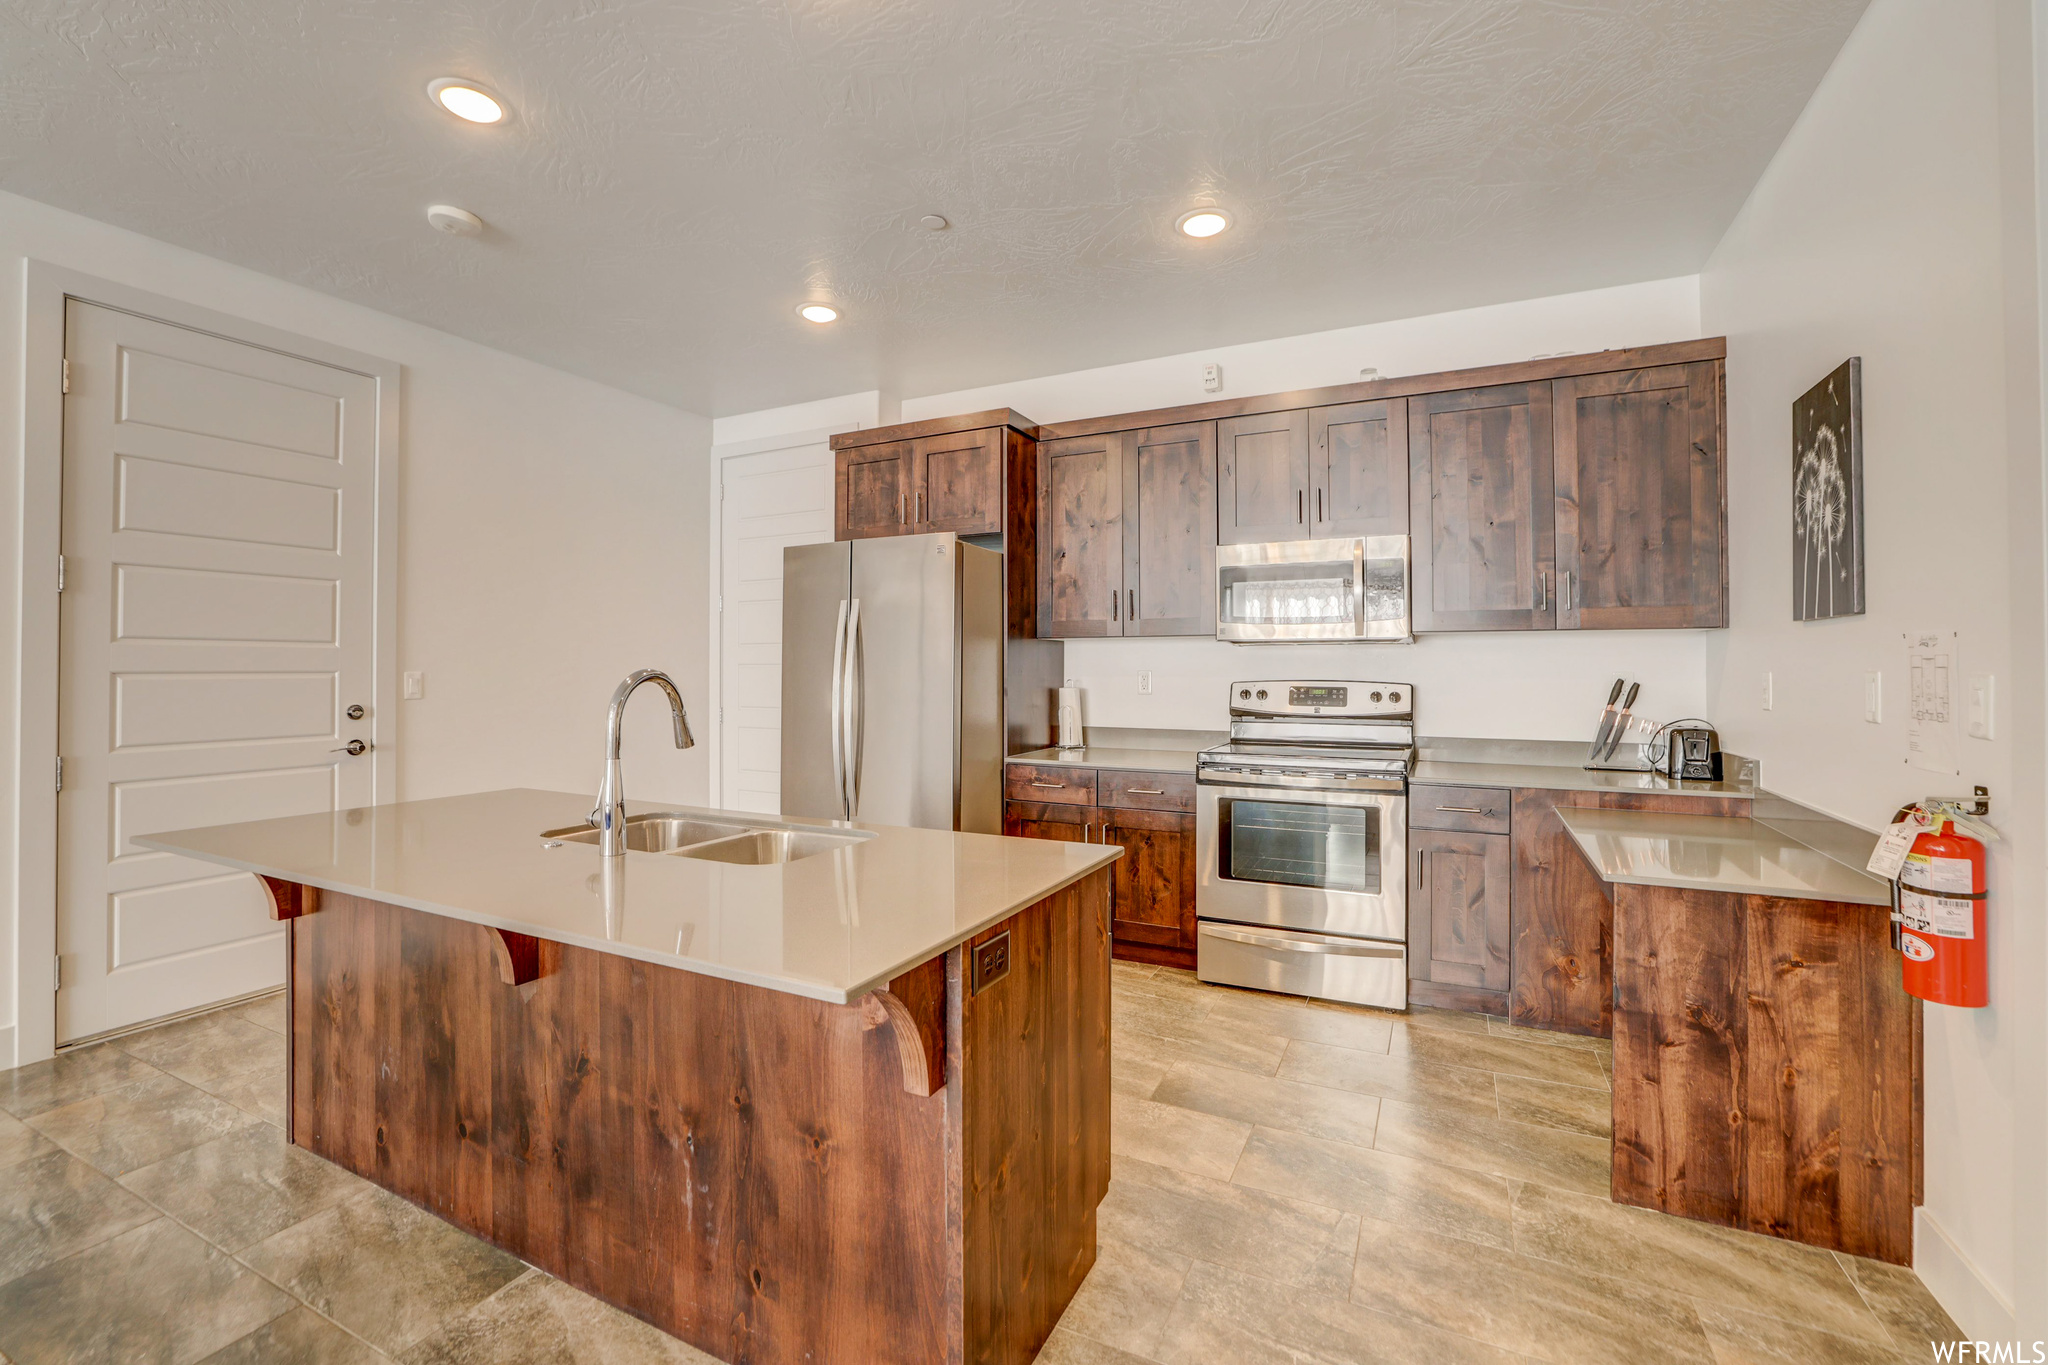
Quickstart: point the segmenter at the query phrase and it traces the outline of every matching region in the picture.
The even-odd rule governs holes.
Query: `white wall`
[[[399,797],[407,799],[522,784],[594,792],[601,770],[605,705],[617,680],[636,666],[662,666],[674,673],[695,715],[705,717],[707,420],[437,332],[11,195],[0,194],[0,310],[17,322],[0,330],[0,374],[22,376],[22,258],[30,257],[395,361],[403,365],[399,668],[426,672],[426,698],[399,707]],[[703,747],[677,754],[655,696],[637,699],[627,729],[629,795],[700,801],[709,787]],[[21,460],[20,387],[0,383],[0,585],[0,638],[16,648]],[[16,913],[48,915],[51,907],[0,905],[0,1066],[8,1065]],[[0,672],[0,714],[13,711],[19,660]],[[13,840],[0,841],[0,885],[13,885]],[[0,789],[0,831],[14,826],[13,792]]]
[[[1923,1276],[1966,1330],[1983,1339],[2012,1339],[2015,1306],[2039,1312],[2048,1285],[2021,1282],[2016,1237],[2038,1237],[2042,1210],[2015,1204],[2041,1154],[2016,1149],[2018,1108],[2038,1113],[2045,1061],[2039,1007],[2042,854],[2038,431],[2010,399],[2007,291],[2028,294],[2032,265],[2008,263],[2009,225],[2024,218],[2017,240],[2031,240],[2032,180],[2001,169],[2000,0],[1875,0],[1701,276],[1701,324],[1729,336],[1731,629],[1707,640],[1707,700],[1729,746],[1760,757],[1774,789],[1867,827],[1881,826],[1901,802],[1985,782],[2009,841],[1993,848],[1993,1008],[1926,1010],[1927,1197],[1915,1257]],[[1791,403],[1849,355],[1862,356],[1869,607],[1861,618],[1796,624],[1791,618]],[[2001,713],[1995,740],[1962,738],[1960,777],[1921,772],[1906,763],[1904,631],[1955,630],[1961,634],[1962,671],[1997,675]],[[1864,672],[1884,673],[1884,716],[1879,726],[1863,720]],[[2002,96],[2030,121],[2031,79],[2007,73]],[[1761,675],[1774,674],[1775,709],[1761,710]]]
[[[1226,684],[1236,678],[1284,675],[1403,681],[1416,687],[1419,731],[1427,735],[1556,739],[1589,738],[1612,680],[1620,674],[1643,680],[1642,713],[1663,720],[1697,713],[1703,703],[1703,631],[1438,635],[1407,646],[1244,647],[1208,639],[1069,641],[1066,674],[1085,689],[1085,718],[1092,725],[1221,729],[1226,723]],[[1041,423],[1204,401],[1202,365],[1221,363],[1227,397],[1354,382],[1367,365],[1389,376],[1523,360],[1533,355],[1591,351],[1701,337],[1696,279],[1682,278],[1440,314],[1187,354],[902,401],[903,420],[1010,406]],[[1138,672],[1154,673],[1154,693],[1137,692]]]

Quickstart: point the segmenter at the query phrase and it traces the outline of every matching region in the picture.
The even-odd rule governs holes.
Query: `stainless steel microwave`
[[[1410,544],[1408,536],[1376,536],[1219,546],[1217,639],[1242,643],[1268,642],[1403,641],[1412,638],[1410,604]]]

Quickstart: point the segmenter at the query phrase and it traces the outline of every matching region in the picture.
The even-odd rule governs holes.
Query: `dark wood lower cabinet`
[[[1614,892],[1614,1200],[1900,1264],[1910,1264],[1919,1157],[1919,1003],[1903,993],[1885,911],[1868,906],[1620,885]]]
[[[1426,829],[1410,830],[1409,969],[1411,979],[1454,990],[1436,993],[1427,1003],[1442,1003],[1448,998],[1488,1013],[1502,1013],[1510,983],[1512,851],[1509,835]]]
[[[1006,800],[1005,835],[1121,845],[1126,854],[1111,866],[1113,946],[1116,957],[1194,969],[1196,940],[1195,818],[1190,809],[1160,809],[1192,805],[1192,778],[1103,770],[1098,777],[1095,769],[1042,769],[1013,764],[1008,768],[1010,790],[1021,791],[1034,773],[1056,774],[1068,790],[1100,790],[1103,800],[1130,804],[1077,805],[1059,801]]]

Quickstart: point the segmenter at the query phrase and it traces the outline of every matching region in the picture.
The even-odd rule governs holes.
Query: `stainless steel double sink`
[[[628,816],[624,829],[627,850],[746,865],[780,864],[855,845],[875,837],[872,833],[788,828],[735,820],[719,820],[682,812],[658,812]],[[542,839],[552,842],[598,844],[600,832],[590,824],[543,832]]]

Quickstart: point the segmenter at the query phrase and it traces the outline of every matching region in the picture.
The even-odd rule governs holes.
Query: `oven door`
[[[1197,795],[1198,914],[1199,918],[1405,943],[1407,935],[1405,896],[1406,795],[1404,791],[1316,790],[1312,779],[1277,777],[1243,785],[1198,785]]]

